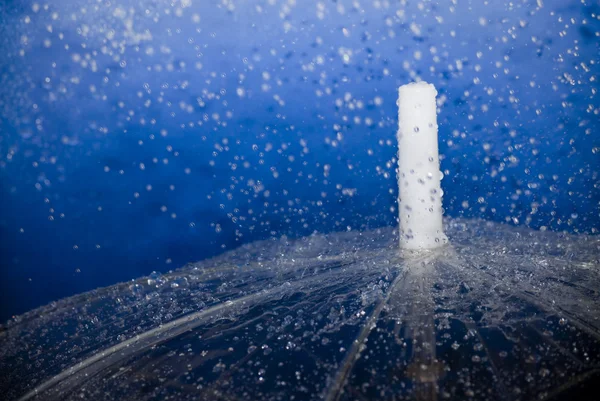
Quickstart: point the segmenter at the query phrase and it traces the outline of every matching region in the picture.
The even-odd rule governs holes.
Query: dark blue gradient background
[[[0,3],[0,320],[66,296],[158,271],[164,272],[258,239],[345,230],[359,230],[396,224],[395,136],[397,87],[419,78],[434,84],[438,91],[445,215],[474,217],[543,229],[595,235],[600,224],[599,49],[600,6],[594,1],[531,0],[503,1],[338,1],[289,0],[207,1],[114,1],[70,0],[48,6],[28,0]]]

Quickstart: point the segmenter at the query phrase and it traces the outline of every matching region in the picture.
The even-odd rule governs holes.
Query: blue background
[[[438,89],[441,164],[446,215],[474,217],[543,229],[595,234],[599,226],[600,177],[598,68],[600,8],[595,1],[385,1],[248,0],[114,1],[71,0],[48,5],[31,1],[0,2],[0,260],[0,321],[56,299],[157,271],[164,272],[259,239],[396,225],[396,174],[397,86],[419,79],[433,83]]]

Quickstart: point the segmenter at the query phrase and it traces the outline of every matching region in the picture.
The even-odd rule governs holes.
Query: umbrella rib
[[[494,375],[498,379],[496,384],[500,389],[500,394],[502,394],[502,399],[507,399],[506,395],[508,392],[499,372],[499,371],[492,358],[486,343],[477,326],[475,323],[467,321],[462,321],[468,329],[473,330],[476,334],[484,349],[487,356],[488,361]],[[458,261],[473,268],[475,267],[464,258],[458,255],[454,254]]]
[[[574,386],[583,382],[593,376],[600,374],[600,368],[596,368],[589,371],[583,373],[571,379],[567,382],[563,384],[556,389],[546,395],[545,399],[551,400],[562,393],[562,392],[567,390]]]
[[[507,396],[509,393],[503,381],[499,371],[490,353],[487,345],[484,339],[476,325],[472,322],[465,322],[465,326],[469,329],[475,332],[485,351],[489,365],[491,366],[492,371],[494,375],[497,379],[497,384],[500,388],[500,392],[502,399],[508,399]]]
[[[579,318],[571,312],[563,308],[558,305],[552,305],[544,299],[534,297],[533,295],[521,289],[520,290],[521,298],[525,298],[531,303],[547,311],[558,311],[562,313],[569,318],[570,322],[579,329],[595,338],[598,341],[600,341],[600,335],[598,331],[598,328],[589,322],[586,321]]]
[[[407,278],[409,269],[405,269],[394,280],[385,296],[373,311],[365,324],[358,337],[354,342],[343,363],[335,376],[333,383],[327,392],[324,397],[324,401],[338,401],[341,397],[343,388],[346,383],[348,376],[353,368],[361,352],[360,347],[364,342],[370,333],[374,324],[378,319],[381,312],[398,286],[402,282]],[[425,255],[411,261],[414,262],[420,262],[428,258],[431,255]]]
[[[574,362],[578,363],[580,365],[585,366],[585,364],[582,360],[567,349],[562,346],[549,336],[546,336],[534,325],[530,323],[527,325],[549,344],[555,347],[562,354],[569,358]]]

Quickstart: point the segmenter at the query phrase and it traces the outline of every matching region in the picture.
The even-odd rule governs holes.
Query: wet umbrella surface
[[[143,400],[172,399],[198,400],[291,399],[359,400],[363,399],[472,400],[593,399],[600,369],[598,238],[535,231],[475,220],[447,220],[446,230],[452,245],[433,251],[398,251],[396,233],[391,229],[312,236],[294,241],[283,239],[252,243],[208,261],[190,265],[167,275],[154,274],[138,280],[62,300],[19,317],[5,329],[0,357],[1,391],[11,399],[75,400],[80,399],[120,399]]]

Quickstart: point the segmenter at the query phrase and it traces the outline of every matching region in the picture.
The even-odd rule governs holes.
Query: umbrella
[[[9,400],[129,399],[134,400],[171,399],[226,400],[259,399],[353,400],[372,399],[460,400],[589,399],[595,381],[600,377],[599,238],[592,236],[545,232],[474,219],[446,219],[442,226],[440,176],[434,177],[430,155],[437,155],[434,87],[421,82],[400,88],[399,146],[400,227],[317,235],[294,240],[284,238],[251,243],[210,260],[192,264],[165,275],[157,274],[58,301],[13,319],[0,334],[0,387]],[[405,152],[420,155],[406,164]]]

